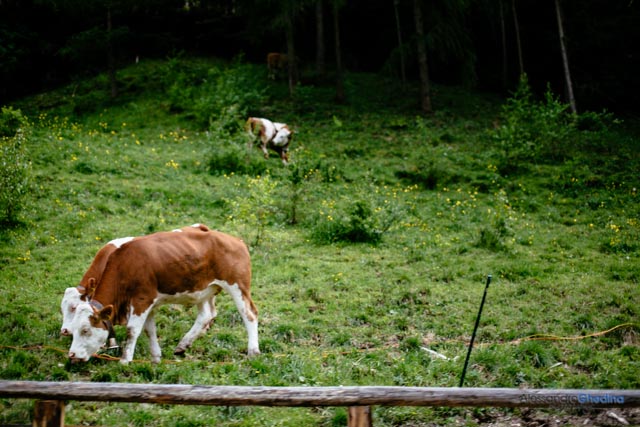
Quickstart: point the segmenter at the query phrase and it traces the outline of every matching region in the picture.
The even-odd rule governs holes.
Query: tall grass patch
[[[29,190],[29,182],[31,166],[27,149],[28,127],[29,127],[27,119],[20,111],[11,107],[2,107],[0,115],[0,223],[7,225],[15,224],[24,205],[26,196]]]

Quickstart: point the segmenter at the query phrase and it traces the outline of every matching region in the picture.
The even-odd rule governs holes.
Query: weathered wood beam
[[[245,406],[284,406],[297,407],[320,406],[367,406],[371,405],[392,406],[504,407],[640,407],[640,390],[515,389],[503,388],[463,388],[371,386],[319,387],[273,387],[146,384],[72,382],[0,381],[0,398],[25,398],[49,400],[104,401],[198,405]]]

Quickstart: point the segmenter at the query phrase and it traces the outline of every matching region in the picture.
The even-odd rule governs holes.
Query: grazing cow
[[[277,77],[284,73],[284,71],[288,64],[288,59],[286,54],[282,53],[276,53],[272,52],[267,54],[267,59],[268,77],[274,81]]]
[[[61,304],[61,310],[63,317],[63,321],[60,332],[62,336],[67,336],[71,335],[71,327],[77,306],[82,300],[86,300],[86,291],[89,279],[93,278],[97,281],[99,281],[107,261],[111,253],[125,243],[131,241],[134,237],[125,237],[112,240],[99,250],[89,268],[78,285],[79,286],[66,288]],[[173,230],[175,232],[189,231],[194,229],[198,229],[205,226],[198,224],[194,225]]]
[[[214,297],[223,289],[232,295],[248,333],[248,355],[259,354],[257,310],[250,295],[251,266],[248,249],[241,240],[223,233],[210,230],[204,225],[177,232],[161,232],[133,239],[123,244],[112,252],[99,280],[89,279],[87,292],[91,297],[90,301],[81,301],[77,307],[71,328],[73,339],[69,352],[71,362],[86,361],[106,342],[112,328],[112,324],[127,325],[127,341],[122,354],[121,363],[129,363],[133,358],[136,342],[143,328],[149,337],[152,362],[159,363],[161,356],[161,350],[158,342],[154,317],[154,309],[162,304],[173,303],[198,305],[198,313],[196,321],[177,346],[173,354],[182,354],[192,345],[193,341],[206,332],[215,317]]]
[[[264,154],[265,159],[269,158],[268,148],[278,153],[284,165],[288,165],[288,155],[289,147],[293,134],[287,124],[274,122],[267,119],[250,117],[247,121],[245,127],[251,138],[248,144],[250,148],[256,140],[260,141],[260,147]]]

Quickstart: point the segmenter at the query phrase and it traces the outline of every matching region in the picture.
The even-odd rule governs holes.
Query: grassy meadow
[[[347,75],[348,104],[334,105],[332,85],[306,80],[289,99],[285,82],[269,82],[261,66],[184,58],[136,64],[119,72],[120,97],[109,100],[106,75],[92,78],[14,103],[29,120],[24,146],[29,160],[29,189],[16,219],[0,230],[0,379],[285,386],[387,385],[457,387],[487,274],[493,276],[465,383],[469,387],[575,388],[640,388],[640,154],[637,127],[606,114],[587,114],[569,121],[556,99],[535,100],[525,91],[510,101],[457,88],[435,86],[435,115],[417,116],[413,88],[401,88],[377,75]],[[254,300],[260,312],[260,357],[246,358],[246,333],[230,297],[220,295],[216,324],[181,358],[173,357],[173,349],[195,319],[195,309],[163,305],[156,317],[164,361],[151,365],[146,336],[140,336],[133,363],[125,367],[104,357],[83,365],[69,366],[66,355],[71,339],[60,335],[60,300],[65,288],[77,284],[98,249],[112,239],[177,228],[198,222],[242,238],[251,246]],[[68,424],[112,426],[346,426],[345,408],[204,407],[70,402],[66,416]],[[478,425],[500,416],[519,416],[521,410],[374,407],[374,426]],[[275,153],[266,161],[258,149],[247,150],[242,125],[248,114],[288,123],[295,129],[290,165],[284,168]],[[0,403],[0,424],[29,422],[31,401],[2,399]],[[434,358],[425,348],[439,352],[448,359]],[[119,340],[125,340],[124,327],[116,327]],[[565,410],[556,416],[576,415],[577,410]]]

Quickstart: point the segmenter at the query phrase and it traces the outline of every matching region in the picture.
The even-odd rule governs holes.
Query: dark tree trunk
[[[107,56],[108,76],[110,84],[110,94],[111,98],[116,98],[118,94],[116,75],[115,55],[114,52],[112,26],[111,6],[107,4]]]
[[[286,40],[287,48],[289,93],[291,97],[298,82],[298,75],[295,48],[293,26],[294,28],[293,16],[294,14],[292,8],[294,7],[290,5],[286,17]]]
[[[399,0],[393,0],[394,10],[396,25],[396,29],[398,42],[398,46],[400,58],[400,65],[401,79],[403,86],[406,82],[405,60],[404,53],[404,49],[402,39],[400,20],[398,8]]]
[[[567,93],[572,113],[577,114],[576,102],[574,96],[573,88],[568,57],[565,40],[561,7],[559,0],[555,0],[555,6],[558,26],[560,43],[564,72]]]
[[[515,32],[517,48],[520,75],[525,74],[523,60],[523,56],[520,38],[519,20],[518,19],[516,7],[515,0],[512,0],[512,16],[513,14]]]
[[[417,48],[419,68],[420,82],[421,110],[425,113],[430,114],[433,112],[431,98],[429,78],[426,45],[424,33],[424,27],[420,0],[414,0],[414,13],[417,41]]]
[[[506,90],[508,86],[508,66],[507,47],[506,30],[504,9],[504,5],[502,0],[500,0],[499,3],[500,25],[501,31],[502,55],[502,86],[503,90]]]
[[[322,0],[316,0],[316,9],[315,13],[316,15],[316,69],[317,73],[321,76],[325,76],[326,72],[326,53],[324,37],[324,21],[323,4]]]
[[[339,103],[344,103],[346,99],[344,87],[344,78],[342,65],[339,22],[339,6],[337,1],[333,0],[333,14],[334,34],[335,46],[336,68],[336,88],[335,101]]]

